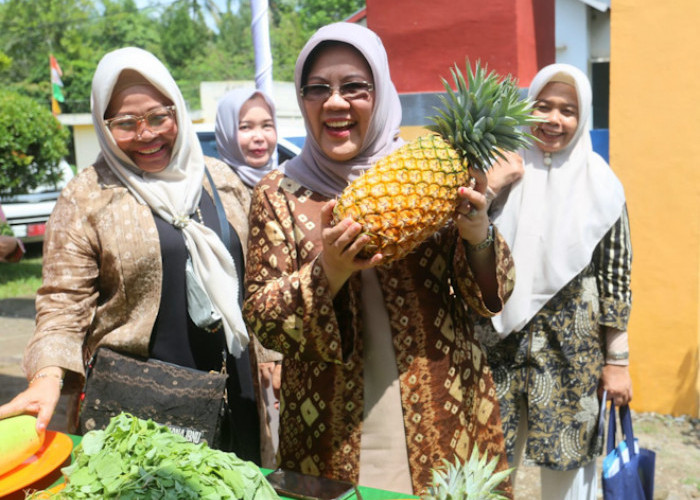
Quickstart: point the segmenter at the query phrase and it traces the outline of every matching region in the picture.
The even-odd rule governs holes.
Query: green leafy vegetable
[[[67,481],[67,487],[51,498],[68,499],[118,498],[123,500],[138,499],[212,499],[270,500],[279,498],[255,464],[242,460],[234,454],[211,449],[205,443],[194,444],[171,432],[166,427],[122,413],[112,419],[105,431],[91,431],[86,434],[74,452],[75,460],[71,465],[62,469]]]

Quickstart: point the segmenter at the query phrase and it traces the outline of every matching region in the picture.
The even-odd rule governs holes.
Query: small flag
[[[50,58],[51,84],[52,84],[52,111],[54,115],[62,113],[58,102],[66,102],[63,93],[62,94],[63,83],[61,79],[62,73],[61,69],[55,57],[51,53]]]

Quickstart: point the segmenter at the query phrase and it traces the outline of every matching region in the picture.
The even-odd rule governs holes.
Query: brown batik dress
[[[329,199],[311,191],[278,172],[271,173],[257,186],[251,209],[249,247],[246,274],[245,319],[264,345],[283,353],[279,455],[281,467],[358,482],[359,456],[363,411],[362,315],[360,309],[361,274],[357,272],[332,300],[326,278],[317,257],[321,249],[321,208]],[[430,468],[441,465],[441,459],[454,460],[455,455],[465,460],[477,443],[479,450],[500,457],[500,469],[507,467],[496,392],[483,349],[473,336],[473,315],[490,316],[469,267],[462,242],[453,226],[448,225],[403,260],[376,269],[391,327],[400,384],[406,442],[414,491],[421,492],[430,481]],[[495,245],[499,296],[503,302],[512,290],[514,272],[509,250],[498,234]]]

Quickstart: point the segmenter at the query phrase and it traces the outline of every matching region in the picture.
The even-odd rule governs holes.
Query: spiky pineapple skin
[[[384,256],[383,262],[387,263],[404,257],[429,236],[441,228],[453,214],[458,201],[457,187],[469,185],[470,179],[467,163],[440,135],[425,135],[407,143],[380,160],[346,188],[340,196],[334,209],[334,219],[336,223],[346,217],[350,217],[363,226],[363,232],[371,238],[360,254],[360,258],[367,258],[378,252]]]

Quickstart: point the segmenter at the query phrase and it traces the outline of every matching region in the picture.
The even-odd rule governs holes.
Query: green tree
[[[134,0],[102,0],[103,11],[99,17],[91,18],[77,35],[73,32],[69,42],[64,43],[64,52],[56,55],[64,71],[65,94],[68,101],[63,112],[78,112],[85,113],[90,111],[90,96],[93,74],[100,59],[108,52],[122,47],[133,46],[143,48],[161,58],[160,41],[160,34],[158,30],[157,13],[150,9],[139,10]]]
[[[255,75],[255,57],[252,36],[250,3],[246,2],[241,5],[237,13],[229,11],[223,13],[218,28],[219,33],[217,38],[216,47],[224,63],[217,69],[219,73],[216,80],[235,80],[252,79]]]
[[[0,87],[31,97],[50,110],[51,88],[48,57],[52,52],[63,70],[62,78],[66,100],[61,106],[63,113],[88,113],[92,77],[97,63],[106,52],[125,46],[137,46],[152,52],[163,61],[173,74],[191,108],[199,107],[199,86],[201,81],[244,79],[254,79],[255,61],[251,30],[250,0],[227,0],[224,10],[220,11],[215,0],[151,0],[139,7],[135,0],[0,0]],[[312,32],[324,24],[344,19],[364,5],[364,0],[270,0],[270,32],[274,80],[292,80],[295,61],[301,48]],[[211,30],[205,21],[206,15],[216,23],[217,30]]]
[[[314,31],[323,26],[335,22],[342,21],[365,6],[365,0],[300,0],[299,4],[302,23],[307,36],[310,36]]]
[[[132,46],[143,48],[157,55],[162,54],[160,49],[161,43],[160,34],[157,28],[159,25],[154,12],[149,15],[148,10],[139,10],[135,0],[102,0],[104,11],[100,19],[91,24],[88,34],[90,39],[89,44],[100,52],[100,57],[108,51],[123,47]]]
[[[10,91],[0,90],[0,194],[10,194],[37,187],[42,184],[57,183],[60,179],[62,173],[58,163],[68,152],[67,144],[70,132],[60,124],[50,111],[29,98]]]
[[[0,10],[0,49],[11,59],[12,63],[9,71],[0,73],[0,83],[5,88],[9,88],[30,96],[42,103],[48,108],[50,104],[51,88],[49,76],[49,54],[54,53],[62,65],[68,42],[75,39],[78,32],[84,28],[89,19],[97,15],[91,0],[6,0]]]
[[[192,3],[188,0],[175,0],[164,12],[161,19],[160,32],[163,42],[161,46],[165,64],[173,71],[186,68],[192,61],[206,53],[212,37],[211,31],[206,24],[202,10],[196,2]]]
[[[294,70],[297,58],[308,37],[305,35],[300,14],[295,11],[291,11],[280,18],[277,24],[270,29],[270,38],[273,63],[273,79],[280,81],[293,81],[294,77]]]

